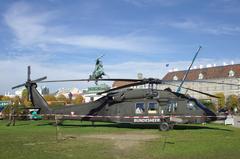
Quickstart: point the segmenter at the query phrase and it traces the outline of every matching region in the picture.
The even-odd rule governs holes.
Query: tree
[[[28,96],[28,90],[25,88],[22,92],[21,96],[22,94],[22,101],[25,101],[27,98],[27,101],[29,97]]]
[[[15,97],[11,99],[13,106],[19,106],[19,105],[21,101],[19,96],[15,96]]]
[[[75,99],[73,101],[74,104],[80,104],[84,103],[84,99],[82,95],[77,95]]]
[[[63,103],[66,104],[70,101],[62,94],[61,94],[57,96],[57,101],[61,102],[65,102]]]
[[[24,106],[28,107],[32,106],[32,102],[26,99],[24,99],[23,104]]]
[[[217,104],[218,109],[220,109],[224,107],[225,105],[225,97],[224,93],[220,92],[222,93],[217,93],[214,95],[219,97],[218,100],[218,104],[217,102],[218,106]]]
[[[4,96],[2,95],[0,95],[0,102]]]
[[[10,101],[11,99],[11,98],[7,96],[3,96],[1,100],[4,101]]]
[[[52,95],[45,95],[44,98],[46,101],[56,101],[56,97]]]
[[[229,96],[228,96],[226,104],[228,109],[231,110],[235,109],[234,108],[239,106],[239,104],[238,97],[235,95],[231,95]]]
[[[27,107],[33,106],[32,105],[32,104],[29,98],[29,96],[28,89],[25,88],[22,92],[21,96],[22,94],[21,103],[21,104]]]
[[[200,99],[199,101],[208,108],[213,111],[216,111],[216,107],[212,101],[210,100],[206,100]]]
[[[57,101],[66,101],[68,99],[62,94],[61,94],[57,96]]]

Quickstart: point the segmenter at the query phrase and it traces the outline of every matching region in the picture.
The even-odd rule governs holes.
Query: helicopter
[[[40,94],[37,89],[37,83],[65,82],[84,81],[94,81],[96,80],[87,79],[59,80],[46,81],[47,76],[32,81],[30,77],[31,71],[30,66],[28,66],[28,77],[26,83],[13,87],[12,89],[18,88],[24,86],[27,88],[29,94],[30,100],[35,108],[39,108],[41,114],[48,115],[59,115],[61,121],[66,120],[72,120],[109,122],[135,124],[155,124],[159,125],[159,130],[166,131],[173,128],[174,124],[193,123],[201,123],[226,119],[223,117],[217,117],[215,113],[202,104],[197,99],[181,93],[175,92],[168,88],[163,90],[154,89],[154,85],[162,84],[175,85],[164,80],[154,78],[134,79],[97,79],[101,81],[127,81],[132,83],[99,93],[103,95],[101,98],[95,101],[78,105],[73,105],[55,109],[50,108],[47,102]],[[183,88],[206,95],[211,97],[218,98],[218,97],[210,94],[189,88],[183,87]],[[148,84],[148,89],[131,89],[130,87],[142,85]],[[224,84],[222,83],[214,82],[217,84]]]
[[[215,98],[220,98],[214,95],[194,89],[183,87],[183,82],[191,82],[210,83],[230,85],[236,85],[236,84],[217,82],[200,80],[192,81],[187,81],[186,78],[197,55],[201,48],[200,46],[194,57],[191,64],[188,69],[183,80],[181,81],[169,81],[156,78],[130,79],[105,79],[101,77],[106,74],[103,71],[103,66],[100,58],[97,57],[95,69],[92,75],[89,79],[52,80],[46,82],[47,76],[32,81],[30,77],[31,71],[30,65],[28,66],[27,77],[27,81],[24,83],[11,88],[13,89],[25,86],[29,92],[28,96],[34,107],[40,109],[40,113],[46,115],[55,115],[59,116],[61,121],[68,120],[94,121],[108,122],[134,124],[154,124],[159,126],[159,130],[166,131],[172,128],[175,124],[192,123],[202,123],[226,119],[226,116],[218,116],[204,105],[194,98],[186,94],[180,93],[181,88],[189,90]],[[95,101],[76,105],[67,106],[55,109],[50,108],[43,96],[37,91],[37,83],[66,82],[78,82],[81,81],[93,81],[97,84],[98,81],[117,81],[130,82],[128,84],[99,93],[102,97]],[[169,87],[163,90],[159,90],[153,87],[161,84],[179,87],[178,88],[178,92],[174,92]],[[148,85],[148,88],[138,89],[133,89],[130,87],[138,86],[141,85]],[[173,82],[181,82],[180,86],[179,86]],[[96,76],[98,71],[100,76]],[[96,67],[100,65],[100,68]]]

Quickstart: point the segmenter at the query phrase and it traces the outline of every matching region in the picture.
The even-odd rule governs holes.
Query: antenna
[[[200,45],[190,65],[185,75],[184,76],[184,77],[180,85],[177,90],[177,92],[178,94],[181,90],[181,88],[184,82],[188,75],[188,73],[189,73],[192,66],[197,56],[200,51],[201,47],[202,48]]]
[[[105,56],[105,54],[103,54],[101,55],[96,59],[99,59]]]

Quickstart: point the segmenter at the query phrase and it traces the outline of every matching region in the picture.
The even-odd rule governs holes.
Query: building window
[[[232,70],[230,70],[229,73],[229,77],[233,77],[235,74],[236,73]]]
[[[204,78],[204,76],[201,72],[198,77],[199,80],[200,78],[200,80]]]
[[[178,77],[175,75],[173,78],[173,80],[178,80]]]

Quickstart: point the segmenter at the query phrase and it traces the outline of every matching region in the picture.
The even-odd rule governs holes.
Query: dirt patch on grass
[[[121,150],[128,150],[134,147],[143,142],[155,141],[156,140],[159,138],[159,135],[150,134],[146,132],[130,132],[132,133],[127,132],[129,133],[125,133],[103,134],[97,134],[85,135],[81,136],[81,138],[85,138],[101,140],[109,140],[113,142],[116,149]]]

